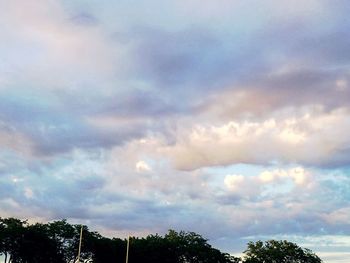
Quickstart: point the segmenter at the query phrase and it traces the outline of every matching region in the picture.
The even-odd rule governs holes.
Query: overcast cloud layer
[[[285,238],[309,247],[330,263],[343,262],[349,257],[350,235],[350,35],[349,2],[340,0],[296,1],[178,0],[174,1],[12,0],[0,2],[0,215],[43,221],[66,218],[72,222],[82,222],[108,236],[144,235],[157,232],[164,233],[170,228],[199,232],[224,251],[235,253],[242,251],[247,240]]]

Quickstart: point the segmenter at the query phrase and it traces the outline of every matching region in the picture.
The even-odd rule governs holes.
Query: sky
[[[118,0],[0,0],[0,216],[27,219],[31,222],[46,222],[65,218],[74,223],[82,223],[107,236],[125,237],[129,234],[139,236],[155,233],[165,234],[168,229],[193,231],[209,239],[209,243],[225,252],[236,254],[244,250],[248,241],[275,239],[286,239],[313,250],[328,263],[348,262],[350,251],[350,34],[349,0],[278,1],[274,0],[167,0]]]

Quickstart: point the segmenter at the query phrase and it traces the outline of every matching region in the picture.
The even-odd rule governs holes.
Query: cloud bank
[[[349,81],[349,24],[346,11],[350,5],[345,1],[317,1],[285,3],[278,1],[222,1],[219,5],[212,1],[141,1],[136,5],[127,1],[112,3],[108,1],[15,1],[0,4],[0,188],[0,212],[2,216],[13,216],[43,221],[64,218],[78,222],[84,222],[108,235],[146,234],[152,232],[164,232],[169,228],[197,231],[210,238],[214,243],[231,252],[239,251],[247,237],[286,235],[302,241],[308,238],[315,248],[323,242],[316,238],[331,237],[340,240],[349,234],[349,111],[350,92]],[[319,251],[337,263],[346,256],[333,243]]]

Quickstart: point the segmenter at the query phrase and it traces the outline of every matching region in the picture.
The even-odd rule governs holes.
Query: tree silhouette
[[[255,242],[249,242],[247,248],[244,252],[245,254],[244,259],[244,263],[321,263],[322,261],[319,257],[310,250],[299,247],[297,244],[284,240],[282,241],[270,240],[265,242],[259,241]]]
[[[243,258],[241,259],[222,252],[209,244],[207,239],[196,233],[170,230],[163,236],[156,234],[141,238],[135,237],[130,237],[130,244],[129,263],[152,263],[156,262],[169,263],[286,263],[319,263],[323,261],[310,250],[302,248],[295,244],[287,241],[278,241],[272,240],[264,242],[260,241],[255,242],[249,242]],[[5,263],[75,263],[77,259],[81,225],[73,225],[64,220],[43,224],[29,224],[25,221],[14,218],[0,218],[0,254],[4,255]],[[86,225],[82,227],[82,244],[80,258],[80,262],[104,263],[125,261],[127,241],[126,239],[102,237],[98,232],[91,232]]]
[[[5,263],[12,263],[21,262],[21,250],[22,244],[24,237],[24,233],[26,221],[22,221],[18,219],[14,218],[0,218],[0,223],[1,227],[0,228],[1,232],[0,234],[1,240],[0,245],[1,243],[1,252],[5,258]]]

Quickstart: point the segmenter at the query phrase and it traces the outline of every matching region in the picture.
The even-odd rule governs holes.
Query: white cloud
[[[150,166],[149,166],[147,162],[141,160],[139,161],[135,164],[136,171],[139,173],[148,172],[152,170]]]
[[[229,192],[229,194],[234,194],[240,197],[249,199],[260,198],[263,200],[262,206],[272,206],[272,202],[271,198],[277,194],[284,195],[297,191],[309,191],[311,186],[309,185],[312,181],[313,177],[312,174],[301,167],[294,167],[296,168],[284,169],[266,170],[257,175],[251,175],[247,176],[239,175],[226,175],[224,179],[224,184]]]
[[[350,258],[350,253],[345,252],[341,251],[336,251],[336,248],[330,246],[330,249],[334,251],[332,252],[321,252],[315,251],[320,258],[325,262],[336,263],[348,263],[348,259]]]
[[[291,178],[297,185],[302,185],[305,183],[309,176],[303,167],[297,167],[288,170],[284,170],[278,169],[280,170],[266,171],[262,172],[259,176],[260,180],[264,183],[270,183],[276,180],[278,180],[287,178]]]
[[[244,177],[241,175],[227,175],[224,180],[224,184],[231,190],[229,191],[235,191],[239,189],[240,189],[242,182],[244,182]]]
[[[286,163],[294,163],[318,165],[336,165],[340,162],[346,162],[347,158],[343,151],[343,146],[350,143],[347,135],[350,130],[350,118],[347,110],[341,109],[330,112],[320,112],[316,114],[305,114],[301,116],[279,116],[260,121],[230,121],[222,125],[195,125],[190,129],[180,129],[177,135],[177,143],[166,148],[165,151],[178,169],[190,170],[202,167],[234,164],[241,163],[264,164],[271,164],[275,162]]]
[[[265,183],[273,182],[275,178],[275,177],[274,173],[273,173],[269,171],[265,171],[261,173],[260,176],[259,175],[261,181]]]

